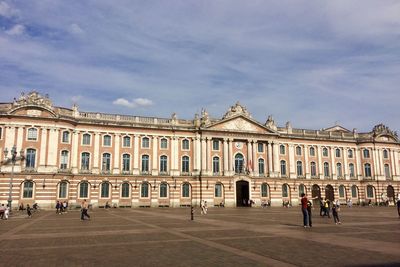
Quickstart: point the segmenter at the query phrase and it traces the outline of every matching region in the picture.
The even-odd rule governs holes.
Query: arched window
[[[110,196],[110,184],[107,182],[103,182],[101,185],[101,198],[109,198]]]
[[[214,158],[213,156],[213,173],[215,174],[219,174],[220,170],[219,157],[215,156]]]
[[[371,165],[368,163],[367,162],[364,166],[365,177],[369,177],[373,176],[371,174]]]
[[[302,163],[301,161],[297,161],[297,176],[303,176],[303,168]]]
[[[386,178],[390,178],[391,177],[389,164],[385,164],[384,167],[385,176]]]
[[[69,152],[67,150],[63,150],[62,152],[61,150],[60,168],[64,170],[68,168],[68,164]]]
[[[83,133],[82,140],[82,145],[90,145],[91,143],[91,135],[87,133],[85,133],[84,135]]]
[[[289,197],[289,186],[287,184],[283,184],[282,187],[282,197],[286,198]]]
[[[358,196],[358,189],[356,185],[352,185],[351,190],[352,194],[352,198],[357,198]]]
[[[269,195],[269,187],[267,183],[263,183],[261,186],[261,197],[268,197]]]
[[[143,137],[142,140],[142,148],[149,148],[150,146],[149,142],[150,142],[148,137]]]
[[[348,158],[353,158],[353,150],[352,149],[348,149]]]
[[[262,175],[266,172],[264,171],[265,167],[265,163],[264,159],[260,158],[259,160],[258,158],[258,164],[259,174]]]
[[[222,197],[222,184],[218,183],[219,184],[215,184],[215,197],[219,197],[218,198]]]
[[[296,146],[296,155],[300,156],[301,154],[302,156],[302,148],[300,146]]]
[[[189,150],[189,140],[188,139],[184,139],[183,141],[182,139],[182,150]]]
[[[363,157],[366,158],[370,158],[370,153],[368,149],[364,149],[363,152]]]
[[[388,151],[389,150],[384,149],[383,152],[383,158],[388,159],[389,158]]]
[[[340,185],[339,188],[339,198],[345,198],[346,197],[345,194],[345,189],[344,185]]]
[[[105,135],[103,138],[103,146],[111,146],[111,136],[109,135]]]
[[[182,173],[189,173],[189,157],[187,156],[183,156],[182,159]]]
[[[324,147],[322,151],[322,155],[325,157],[328,157],[328,149]]]
[[[67,182],[64,181],[59,183],[59,191],[58,198],[66,198],[67,196],[67,190],[68,186]]]
[[[285,145],[281,144],[280,147],[280,154],[283,155],[285,154]]]
[[[104,153],[102,157],[102,170],[105,171],[110,171],[111,167],[111,155],[108,153]]]
[[[130,147],[131,145],[131,138],[128,136],[124,136],[123,139],[123,147]]]
[[[310,156],[315,156],[315,148],[314,147],[310,147],[309,151],[311,152],[309,152]]]
[[[149,156],[147,155],[142,155],[142,161],[141,159],[142,164],[141,169],[143,174],[144,173],[149,172]]]
[[[27,149],[26,158],[26,168],[35,168],[36,151],[35,149]]]
[[[368,185],[367,188],[367,198],[374,198],[374,187],[370,185]]]
[[[149,184],[147,182],[143,182],[141,185],[141,197],[144,198],[148,198],[149,196]]]
[[[33,198],[33,182],[31,181],[25,181],[23,185],[23,198]]]
[[[167,149],[168,147],[168,140],[166,138],[162,138],[160,142],[160,148],[163,149]]]
[[[235,155],[235,173],[243,173],[244,171],[244,158],[242,154],[239,153]]]
[[[124,182],[123,184],[122,182],[121,189],[121,197],[124,198],[129,198],[130,192],[130,184],[128,182]]]
[[[342,177],[343,176],[342,173],[342,167],[341,163],[337,163],[336,167],[337,173],[337,177]]]
[[[188,198],[189,196],[190,198],[190,185],[188,183],[184,183],[182,186],[182,197]]]
[[[330,176],[329,167],[329,163],[325,162],[324,163],[324,175],[325,177],[329,177]]]
[[[123,154],[122,161],[122,168],[123,172],[129,172],[130,170],[130,155],[128,154]]]
[[[167,170],[168,164],[168,159],[166,155],[162,155],[161,157],[160,155],[160,172],[163,173],[167,173],[168,169]]]
[[[281,176],[286,176],[286,161],[282,160],[280,162]]]
[[[298,188],[299,197],[301,197],[303,193],[306,194],[306,190],[304,185],[302,184],[300,184]]]
[[[341,156],[341,150],[338,148],[336,148],[335,151],[335,156],[338,158],[342,157]]]
[[[87,152],[83,152],[81,155],[81,169],[84,170],[89,170],[90,160],[90,154]]]
[[[312,177],[316,177],[317,175],[316,167],[316,163],[315,162],[311,162],[310,165],[311,175]]]
[[[37,140],[38,132],[36,128],[29,128],[28,131],[27,136],[27,140],[30,141],[35,141]]]
[[[168,187],[167,183],[163,182],[160,185],[160,198],[166,198],[168,195]]]
[[[79,198],[88,198],[88,192],[89,184],[86,182],[81,182],[79,186]]]
[[[351,163],[349,165],[349,173],[350,177],[353,177],[351,178],[355,177],[355,172],[354,165],[355,164]]]
[[[62,143],[69,143],[69,139],[70,133],[67,131],[63,131],[62,134]]]

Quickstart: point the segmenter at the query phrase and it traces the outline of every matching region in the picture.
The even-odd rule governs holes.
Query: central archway
[[[334,191],[333,187],[329,184],[325,187],[325,195],[326,199],[330,199],[328,200],[332,201],[334,200]]]
[[[237,207],[241,207],[248,206],[249,194],[249,182],[245,181],[241,180],[243,181],[237,181],[236,184],[236,203]]]

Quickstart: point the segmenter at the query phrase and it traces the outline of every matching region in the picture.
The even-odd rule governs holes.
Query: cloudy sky
[[[191,119],[205,107],[213,118],[220,118],[237,100],[244,104],[255,119],[263,124],[270,113],[279,125],[283,126],[289,120],[295,128],[321,129],[337,123],[349,129],[357,128],[361,131],[370,131],[375,124],[384,123],[394,130],[400,130],[400,0],[321,1],[255,1],[196,1],[127,1],[111,0],[64,1],[50,0],[26,1],[0,0],[0,102],[9,102],[21,93],[35,89],[43,94],[49,94],[55,105],[70,107],[77,102],[81,111],[90,111],[148,116],[169,117],[176,111],[178,118]]]

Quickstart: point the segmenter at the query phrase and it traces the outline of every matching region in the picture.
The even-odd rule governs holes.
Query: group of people
[[[9,214],[9,210],[10,212],[8,205],[6,206],[3,204],[1,204],[0,209],[0,218],[3,219],[8,220]]]
[[[330,217],[330,210],[332,210],[332,214],[334,219],[335,224],[341,224],[341,222],[339,218],[340,204],[338,201],[334,201],[331,206],[331,204],[330,200],[325,198],[324,200],[320,199],[320,216],[325,217],[323,216],[327,216],[329,219]],[[311,227],[312,227],[312,202],[306,197],[304,193],[302,193],[301,196],[301,203],[303,218],[303,224],[304,228]]]
[[[61,202],[62,201],[57,201],[56,204],[55,209],[56,207],[56,214],[60,214],[67,213],[68,206],[68,202],[67,201]]]

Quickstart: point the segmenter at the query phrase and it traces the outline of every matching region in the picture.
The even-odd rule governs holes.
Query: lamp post
[[[13,185],[14,167],[17,160],[22,160],[25,158],[23,149],[21,149],[19,158],[17,155],[17,150],[15,145],[14,145],[11,150],[11,157],[9,158],[7,158],[8,150],[7,148],[4,149],[4,153],[6,160],[5,164],[6,163],[7,164],[11,162],[12,164],[11,174],[9,186],[9,193],[8,202],[8,206],[11,213],[12,207],[12,189]]]

